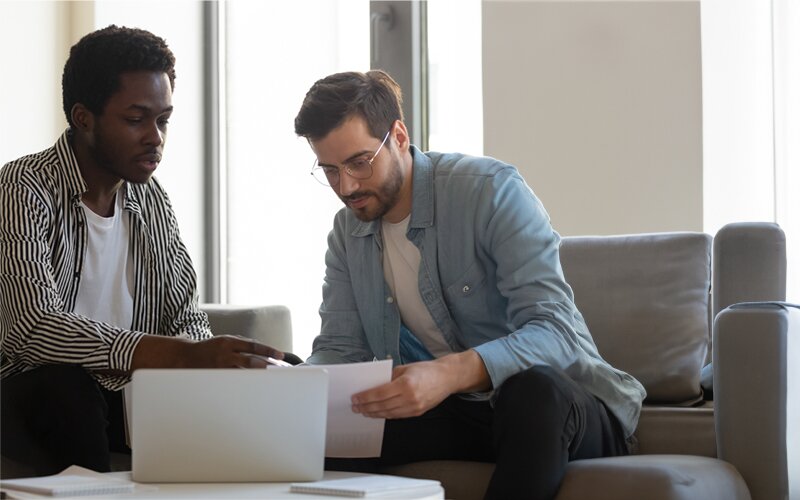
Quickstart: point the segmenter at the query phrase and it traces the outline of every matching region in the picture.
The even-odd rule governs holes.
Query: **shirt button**
[[[468,293],[471,289],[472,288],[468,285],[464,285],[462,289],[463,294],[464,293]]]
[[[390,304],[394,302],[394,298],[390,296],[386,298],[386,302]]]

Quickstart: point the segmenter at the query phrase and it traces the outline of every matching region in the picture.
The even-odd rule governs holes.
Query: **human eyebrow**
[[[153,109],[145,105],[137,104],[131,104],[127,109],[139,111],[143,113],[152,113]],[[168,107],[164,108],[156,114],[163,114],[172,113],[174,109],[173,105]]]

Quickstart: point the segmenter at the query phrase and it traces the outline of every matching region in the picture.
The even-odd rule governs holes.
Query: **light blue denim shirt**
[[[419,288],[422,298],[449,345],[457,352],[472,348],[481,356],[495,389],[511,376],[537,364],[557,367],[605,403],[619,421],[628,436],[635,430],[646,390],[635,378],[614,368],[601,358],[562,272],[559,257],[560,236],[552,229],[546,211],[514,167],[493,159],[454,154],[423,153],[413,147],[413,202],[407,236],[420,250]],[[380,221],[362,222],[346,207],[337,213],[329,238],[321,309],[321,334],[315,339],[310,364],[369,361],[389,357],[399,361],[398,342],[401,317],[383,275]]]

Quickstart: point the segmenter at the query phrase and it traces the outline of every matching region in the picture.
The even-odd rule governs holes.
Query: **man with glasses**
[[[311,172],[320,183],[330,186],[346,207],[337,214],[329,237],[321,314],[322,326],[308,363],[360,362],[390,357],[396,362],[391,382],[352,396],[353,411],[372,417],[387,418],[381,458],[345,463],[330,460],[328,466],[374,470],[375,466],[441,458],[496,462],[486,498],[552,498],[557,491],[569,460],[627,454],[627,439],[635,430],[645,390],[633,377],[610,366],[600,356],[561,272],[558,237],[543,207],[514,167],[493,159],[420,151],[410,144],[401,109],[401,90],[388,74],[381,71],[335,74],[316,82],[308,92],[295,121],[295,133],[307,139],[317,158]]]

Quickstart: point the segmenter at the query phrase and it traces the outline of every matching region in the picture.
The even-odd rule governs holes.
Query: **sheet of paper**
[[[352,412],[351,396],[357,393],[391,381],[392,363],[391,359],[372,362],[314,366],[326,368],[329,374],[329,391],[326,442],[326,456],[342,458],[380,457],[385,419],[371,418]]]

